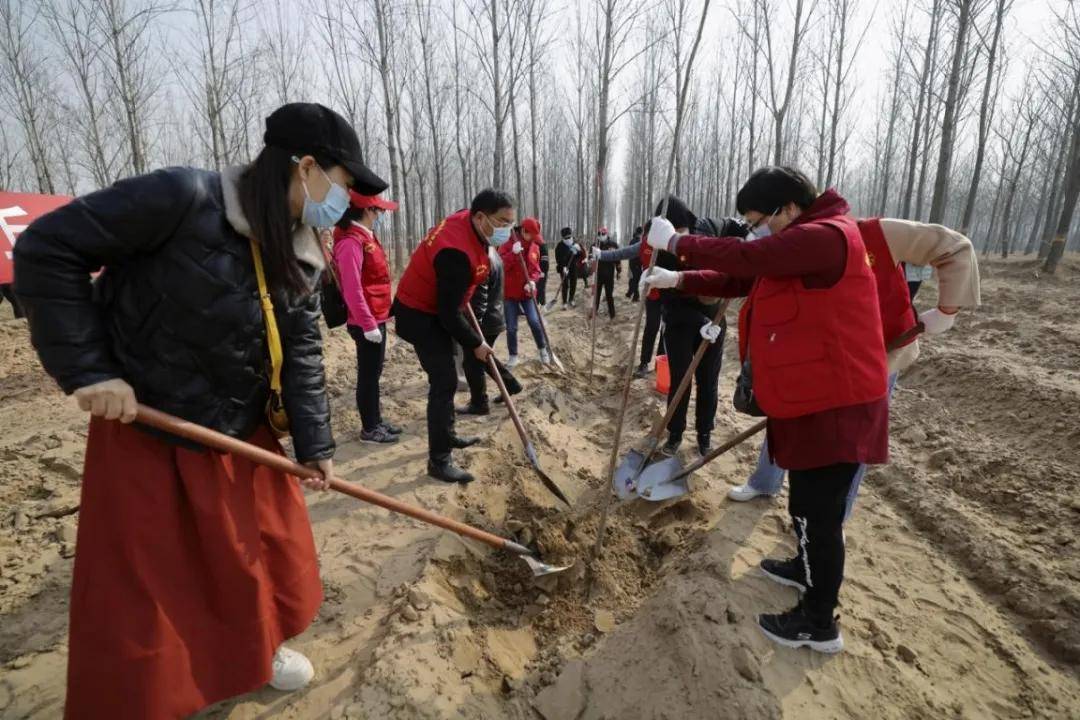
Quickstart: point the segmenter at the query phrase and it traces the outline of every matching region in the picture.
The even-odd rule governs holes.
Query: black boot
[[[456,407],[455,410],[456,414],[464,415],[487,416],[490,412],[490,407],[486,404],[478,404],[472,401],[470,401],[468,405]]]
[[[512,375],[508,373],[504,379],[504,383],[506,387],[508,394],[512,396],[518,394],[522,391],[523,387],[520,382]]]
[[[649,373],[649,369],[647,364],[643,363],[634,371],[633,376],[634,379],[641,379],[647,377]]]
[[[479,443],[481,438],[474,436],[470,436],[462,437],[457,435],[451,437],[450,442],[452,448],[457,449],[462,449],[470,447]]]
[[[661,454],[668,457],[672,457],[677,453],[682,441],[682,434],[670,434],[664,446],[661,449]]]
[[[711,433],[703,433],[699,432],[697,435],[697,443],[699,455],[703,457],[709,453],[711,449]]]
[[[444,460],[429,459],[427,469],[427,473],[430,477],[444,482],[464,484],[471,482],[475,479],[472,474],[459,468],[448,458]]]

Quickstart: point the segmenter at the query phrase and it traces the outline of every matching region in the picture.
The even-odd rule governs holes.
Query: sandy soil
[[[1080,259],[1068,257],[1056,279],[1037,279],[1029,261],[989,262],[984,268],[984,305],[949,334],[923,344],[923,359],[900,380],[893,412],[893,463],[870,473],[847,531],[849,554],[841,611],[847,652],[832,658],[775,648],[754,627],[754,615],[794,604],[794,591],[776,586],[755,570],[759,559],[793,551],[784,498],[737,505],[724,501],[725,490],[746,478],[757,452],[752,440],[694,476],[692,496],[668,504],[633,503],[617,506],[610,519],[593,598],[585,598],[585,561],[607,493],[606,466],[635,306],[622,301],[615,324],[600,321],[596,382],[588,382],[589,334],[579,309],[548,314],[554,345],[570,371],[564,376],[540,367],[524,327],[523,412],[545,468],[571,496],[575,508],[568,512],[534,479],[506,414],[458,421],[485,441],[461,456],[480,479],[464,490],[425,478],[424,378],[408,345],[392,343],[384,387],[386,415],[408,428],[403,443],[388,448],[360,444],[351,394],[355,376],[350,340],[341,330],[328,334],[327,357],[341,474],[349,480],[539,546],[548,559],[578,561],[556,584],[534,585],[519,561],[340,495],[309,495],[327,598],[316,624],[290,644],[311,656],[320,674],[309,689],[291,696],[266,689],[205,710],[205,718],[524,718],[569,719],[796,718],[1080,718],[1080,392]],[[0,718],[59,717],[63,702],[68,594],[86,420],[39,369],[21,321],[11,320],[6,304],[0,312],[0,453]],[[636,381],[623,446],[643,437],[662,401],[649,384]],[[721,402],[716,439],[749,425]],[[731,347],[720,387],[726,399],[734,382]],[[936,291],[930,283],[918,303],[929,307]]]

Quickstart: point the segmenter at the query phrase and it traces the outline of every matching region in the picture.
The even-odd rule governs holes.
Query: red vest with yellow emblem
[[[879,306],[885,343],[888,348],[893,340],[914,327],[919,320],[912,305],[904,271],[901,265],[893,259],[885,238],[879,218],[859,220],[858,225],[876,281]],[[904,345],[914,342],[916,338],[914,334]]]
[[[743,359],[752,359],[754,396],[764,413],[771,418],[793,418],[836,408],[867,403],[884,397],[887,387],[887,365],[875,279],[858,227],[851,217],[839,216],[803,225],[804,230],[814,225],[830,226],[843,234],[847,248],[844,275],[830,288],[807,289],[800,277],[759,277],[740,313],[740,352]]]
[[[462,306],[468,303],[477,285],[486,280],[490,270],[487,247],[477,235],[473,227],[469,210],[463,209],[449,216],[429,232],[413,253],[406,269],[398,285],[396,299],[407,307],[431,314],[437,314],[437,289],[434,259],[441,250],[449,248],[463,252],[468,258],[472,276],[470,283],[462,302]]]

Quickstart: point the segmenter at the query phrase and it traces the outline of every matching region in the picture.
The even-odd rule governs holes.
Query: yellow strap
[[[283,351],[274,312],[274,307],[267,286],[259,246],[252,238],[250,243],[259,290],[261,307],[266,329],[272,369],[270,383],[271,391],[280,394],[282,388],[281,379],[283,360]]]

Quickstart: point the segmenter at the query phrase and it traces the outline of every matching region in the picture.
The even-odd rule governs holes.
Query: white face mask
[[[768,223],[772,219],[778,214],[779,209],[776,211],[762,221],[755,227],[751,229],[746,239],[750,241],[761,239],[769,236],[773,234],[771,228]]]

